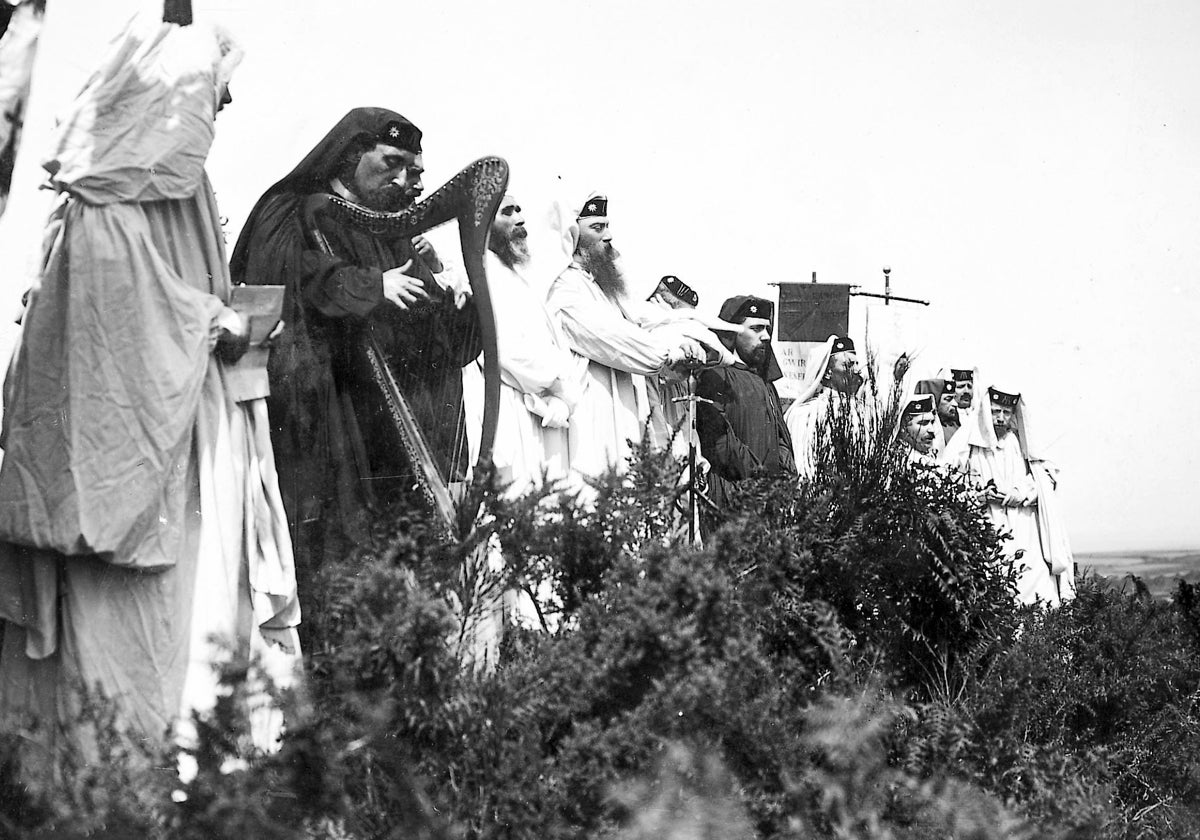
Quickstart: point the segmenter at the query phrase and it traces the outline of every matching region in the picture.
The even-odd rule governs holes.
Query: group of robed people
[[[1032,423],[1027,399],[1018,391],[982,382],[978,368],[944,368],[933,378],[921,379],[899,400],[895,441],[916,468],[961,475],[987,504],[988,517],[1006,538],[1002,551],[1016,572],[1017,602],[1054,608],[1075,597],[1075,564],[1057,491],[1058,469],[1047,457]],[[841,414],[850,422],[862,423],[874,408],[865,397],[855,346],[851,339],[833,336],[809,358],[809,375],[801,393],[785,415],[798,451],[805,454],[800,472],[810,471],[817,452],[816,429],[821,421]]]
[[[751,477],[810,473],[813,428],[862,384],[850,339],[832,336],[810,364],[810,378],[785,415],[776,388],[772,302],[749,294],[729,297],[715,319],[698,311],[698,295],[677,277],[664,277],[647,300],[631,291],[612,240],[607,196],[596,193],[551,212],[544,254],[534,254],[522,207],[493,176],[463,189],[468,214],[497,189],[485,261],[487,289],[395,218],[418,220],[425,211],[423,133],[403,115],[381,108],[354,108],[254,206],[227,262],[216,205],[203,167],[239,49],[220,29],[136,20],[64,117],[45,165],[59,199],[47,229],[45,267],[30,297],[6,390],[0,493],[0,714],[43,713],[70,720],[76,686],[96,687],[119,704],[128,726],[157,738],[216,698],[212,664],[224,657],[260,655],[285,681],[300,658],[297,568],[310,571],[363,545],[379,517],[429,503],[434,488],[457,500],[475,462],[491,467],[513,493],[556,479],[587,497],[589,479],[623,466],[645,433],[680,456],[695,446],[693,485],[719,509],[733,484]],[[920,459],[933,458],[930,429],[945,460],[985,487],[994,520],[1014,533],[1024,601],[1060,602],[1069,572],[1053,571],[1058,555],[1036,547],[1049,531],[1066,544],[1053,504],[1054,476],[1032,445],[1020,395],[987,390],[956,432],[924,409],[945,399],[949,381],[933,380],[907,403],[900,436]],[[252,366],[249,322],[233,299],[237,284],[283,287],[282,330],[273,331],[264,371]]]
[[[1031,422],[1028,402],[1019,392],[981,383],[978,369],[943,368],[936,377],[918,380],[897,406],[897,426],[890,437],[916,468],[959,474],[986,500],[988,515],[999,531],[1007,536],[1003,552],[1016,571],[1017,602],[1055,607],[1074,597],[1074,561],[1057,492],[1058,469],[1047,458]],[[709,483],[708,502],[721,507],[731,484],[747,478],[778,476],[812,477],[822,461],[821,447],[830,448],[830,424],[838,417],[861,430],[877,407],[867,395],[854,340],[832,335],[806,359],[806,375],[785,413],[775,384],[783,376],[770,345],[774,318],[772,302],[744,295],[724,302],[719,317],[738,326],[737,333],[721,333],[736,357],[731,364],[705,368],[697,380],[698,439]],[[675,277],[664,277],[651,298],[679,309],[698,306],[696,293]]]

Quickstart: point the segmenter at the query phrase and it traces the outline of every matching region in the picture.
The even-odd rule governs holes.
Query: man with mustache
[[[856,412],[855,422],[861,421],[864,409],[857,396],[864,382],[860,370],[854,342],[849,337],[830,336],[827,341],[813,352],[808,361],[805,380],[801,387],[801,393],[785,413],[785,420],[791,435],[799,473],[803,477],[811,477],[816,459],[814,450],[818,428],[829,417],[845,410]]]
[[[976,373],[977,369],[960,369],[950,368],[942,371],[941,377],[949,380],[953,383],[955,392],[955,402],[960,420],[973,411]]]
[[[705,350],[697,341],[673,333],[652,331],[639,325],[617,259],[619,255],[612,244],[607,197],[594,192],[580,207],[572,231],[575,240],[571,263],[556,279],[549,290],[548,306],[558,319],[579,364],[586,368],[585,387],[570,424],[568,457],[571,471],[582,476],[599,476],[612,467],[622,467],[631,451],[630,443],[636,446],[641,441],[648,410],[638,399],[633,377],[653,375],[678,362],[704,358]]]
[[[498,479],[514,497],[540,484],[544,477],[552,481],[567,477],[567,428],[572,411],[582,391],[583,370],[573,356],[557,322],[547,309],[544,284],[539,285],[531,273],[529,238],[522,207],[512,194],[504,196],[490,227],[486,271],[492,291],[501,379],[499,410],[492,457]],[[544,582],[524,581],[500,594],[494,586],[483,585],[475,596],[480,609],[475,636],[484,641],[486,661],[494,663],[506,618],[520,625],[550,629],[555,624],[556,604],[552,587]],[[464,369],[464,392],[473,450],[477,451],[483,411],[482,359]],[[495,546],[489,554],[491,568],[503,568],[504,558]]]
[[[935,404],[933,395],[916,393],[907,398],[901,410],[898,440],[902,445],[907,447],[909,461],[930,466],[936,465],[935,452],[935,444],[937,437]]]
[[[955,382],[945,380],[941,380],[943,384],[941,393],[937,395],[937,412],[940,423],[943,429],[943,448],[948,445],[961,428],[961,417],[958,406]]]
[[[548,312],[544,298],[527,275],[530,259],[528,233],[520,204],[512,195],[505,195],[491,226],[487,258],[487,273],[493,288],[501,378],[501,402],[493,458],[501,479],[511,483],[513,492],[522,492],[541,479],[544,471],[550,479],[565,477],[567,448],[566,431],[571,413],[582,392],[582,374],[555,319]]]
[[[476,314],[457,275],[447,272],[426,240],[376,234],[325,215],[317,223],[332,253],[316,246],[302,219],[305,200],[314,193],[331,193],[371,210],[397,211],[413,203],[423,190],[422,131],[402,115],[382,108],[355,108],[343,117],[291,173],[269,189],[252,211],[233,252],[231,271],[235,282],[283,285],[287,288],[284,319],[288,326],[270,358],[272,436],[299,568],[310,572],[326,556],[344,555],[367,536],[370,524],[381,512],[413,492],[413,470],[377,379],[361,348],[369,334],[380,348],[426,439],[439,471],[447,483],[464,479],[467,462],[461,369],[481,352]]]
[[[784,420],[779,397],[773,382],[783,376],[770,347],[774,305],[765,299],[742,295],[725,300],[718,317],[741,327],[738,333],[720,333],[738,358],[732,365],[704,370],[700,375],[696,394],[699,398],[697,424],[702,452],[710,464],[709,481],[711,499],[719,507],[724,505],[730,484],[749,478],[797,474],[791,438]]]
[[[960,423],[957,405],[955,383],[951,380],[940,378],[931,378],[918,381],[915,391],[915,395],[931,395],[934,400],[938,435],[935,441],[935,454],[943,451],[960,428]]]

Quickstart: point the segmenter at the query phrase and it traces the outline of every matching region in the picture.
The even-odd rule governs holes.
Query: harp
[[[485,474],[490,467],[498,415],[500,382],[495,320],[484,260],[491,222],[504,195],[508,180],[508,164],[499,157],[484,157],[472,163],[421,202],[396,213],[372,211],[334,195],[321,193],[308,196],[301,209],[304,230],[315,249],[334,255],[318,221],[327,215],[341,224],[356,227],[377,236],[413,237],[452,220],[458,221],[464,267],[472,290],[484,360],[484,400],[481,436],[475,474]],[[434,521],[435,529],[445,538],[459,538],[469,532],[477,511],[477,504],[455,504],[447,478],[439,469],[426,429],[422,428],[400,382],[389,367],[387,355],[370,329],[364,329],[357,340],[373,385],[378,388],[389,421],[411,468],[416,485]]]

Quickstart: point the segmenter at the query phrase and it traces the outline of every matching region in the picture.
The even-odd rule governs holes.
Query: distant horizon
[[[1156,554],[1195,554],[1200,555],[1200,547],[1194,546],[1185,548],[1133,548],[1111,549],[1075,549],[1073,553],[1078,558],[1082,556],[1111,555]]]

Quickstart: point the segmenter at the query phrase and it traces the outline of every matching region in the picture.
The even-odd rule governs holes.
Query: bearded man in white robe
[[[854,342],[850,338],[830,336],[822,346],[815,349],[808,360],[807,374],[798,396],[786,412],[784,418],[791,436],[798,473],[801,479],[812,477],[815,461],[814,449],[818,427],[831,413],[836,414],[848,407],[852,410],[862,409],[858,396],[864,382],[860,370]]]
[[[617,263],[618,253],[612,244],[607,197],[595,193],[585,201],[571,229],[575,241],[571,264],[556,278],[549,291],[548,304],[563,329],[578,365],[586,371],[585,387],[569,426],[569,461],[571,472],[584,477],[597,477],[613,467],[622,468],[634,447],[641,441],[649,407],[639,404],[634,377],[656,375],[679,362],[704,360],[707,347],[676,326],[683,322],[670,321],[653,328],[627,293],[625,279]],[[721,347],[714,335],[711,343]]]
[[[567,428],[571,414],[583,393],[583,370],[577,365],[558,322],[549,312],[544,295],[528,275],[530,256],[527,228],[521,207],[513,195],[505,195],[491,227],[486,264],[488,274],[497,290],[495,308],[501,381],[501,399],[493,458],[500,480],[510,483],[512,493],[521,493],[540,482],[544,474],[550,480],[565,478],[567,465]],[[481,402],[482,376],[471,376],[481,386],[471,392]]]
[[[557,321],[547,309],[544,288],[530,276],[531,254],[523,209],[511,193],[503,198],[490,229],[485,269],[492,285],[501,381],[499,411],[492,457],[499,481],[507,485],[509,494],[517,496],[546,481],[555,481],[567,477],[567,429],[572,411],[582,394],[584,370],[577,364]],[[554,615],[543,608],[554,601],[551,586],[514,588],[501,594],[485,582],[476,598],[483,606],[474,624],[474,637],[479,647],[475,661],[494,665],[507,614],[525,626],[551,628]],[[477,455],[483,410],[482,358],[467,366],[463,371],[464,402],[473,456]],[[488,548],[487,561],[494,575],[505,567],[498,543]]]
[[[1017,602],[1054,607],[1074,597],[1074,561],[1057,497],[1055,471],[1040,453],[1030,422],[1028,407],[1020,394],[990,387],[974,393],[978,405],[975,418],[955,437],[941,461],[967,475],[986,497],[990,517],[999,530],[1012,534],[1003,549],[1017,571]]]

